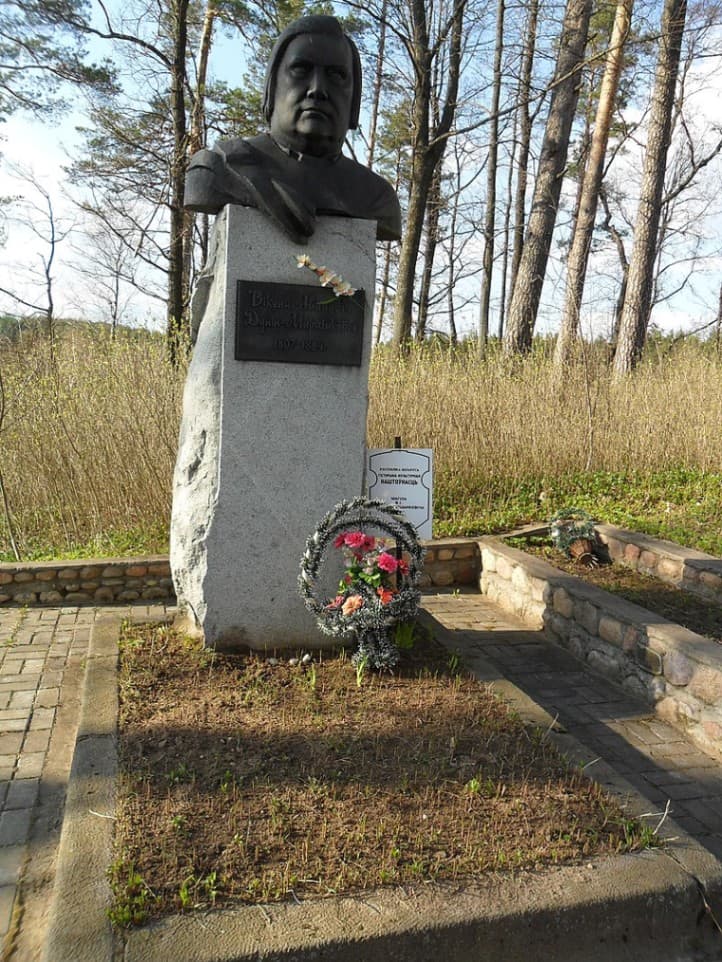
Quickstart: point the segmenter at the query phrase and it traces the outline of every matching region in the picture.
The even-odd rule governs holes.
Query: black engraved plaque
[[[235,360],[360,366],[362,357],[365,303],[365,292],[360,290],[351,295],[337,296],[328,288],[292,284],[238,280],[237,286],[235,345]]]

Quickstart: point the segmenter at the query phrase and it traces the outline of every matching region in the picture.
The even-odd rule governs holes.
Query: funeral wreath
[[[394,639],[396,627],[410,622],[415,616],[420,598],[418,585],[423,563],[423,550],[418,540],[415,529],[395,506],[378,500],[358,498],[339,504],[323,518],[314,534],[307,540],[299,577],[300,592],[306,606],[315,616],[320,629],[326,634],[341,638],[355,636],[358,647],[352,658],[354,664],[362,663],[377,669],[391,669],[399,662],[399,651]],[[330,548],[341,551],[344,570],[335,597],[319,597],[318,579],[323,563]]]
[[[552,542],[556,548],[583,565],[596,566],[598,562],[595,556],[596,532],[594,522],[591,516],[585,510],[575,507],[565,507],[552,516],[550,520],[550,535]]]

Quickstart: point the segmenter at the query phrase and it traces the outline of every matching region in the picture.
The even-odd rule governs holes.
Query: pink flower
[[[372,550],[376,547],[376,537],[372,536],[365,535],[363,542],[362,547],[365,552]]]
[[[343,547],[345,543],[345,535],[341,532],[335,539],[333,543],[334,547],[338,549]]]
[[[325,605],[325,609],[336,609],[341,605],[344,600],[344,595],[337,595],[332,601]]]
[[[398,564],[398,567],[402,575],[407,575],[409,571],[409,566],[407,562],[403,559],[401,559]]]
[[[355,548],[362,548],[364,544],[365,536],[362,532],[352,532],[345,535],[345,543],[348,547]]]
[[[348,616],[360,608],[363,604],[363,599],[358,595],[352,595],[345,601],[342,607],[342,611],[343,615]]]
[[[383,571],[389,573],[395,572],[397,568],[397,562],[395,558],[387,552],[385,552],[379,555],[377,563],[379,568]]]

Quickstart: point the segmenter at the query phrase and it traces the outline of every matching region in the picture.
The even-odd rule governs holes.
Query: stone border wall
[[[613,561],[658,578],[665,582],[684,589],[707,600],[722,604],[722,559],[666,541],[653,538],[640,533],[605,524],[597,524],[596,528],[601,540],[606,544]]]
[[[0,564],[0,605],[61,605],[125,603],[142,600],[175,601],[168,557],[147,557],[136,559],[120,559]]]
[[[0,563],[0,605],[114,604],[145,600],[161,600],[173,603],[175,599],[168,557],[159,556],[131,559],[88,560],[69,562]],[[426,550],[422,587],[476,584],[479,578],[480,554],[477,541],[471,538],[450,539],[423,542]]]
[[[699,746],[722,756],[722,645],[699,635],[557,569],[543,561],[492,538],[482,538],[480,542],[482,561],[480,590],[501,607],[514,612],[535,628],[543,629],[546,636],[631,693],[645,699],[664,720],[684,728]]]
[[[480,573],[481,561],[478,539],[472,538],[447,538],[421,542],[425,548],[424,567],[421,579],[421,587],[448,587],[454,585],[477,585]]]

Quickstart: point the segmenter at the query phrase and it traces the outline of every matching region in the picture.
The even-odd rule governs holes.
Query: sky
[[[46,191],[52,201],[54,216],[60,219],[61,229],[79,219],[65,194],[65,176],[62,168],[67,162],[67,152],[74,142],[73,115],[67,115],[61,124],[53,126],[16,115],[0,126],[0,196],[26,199],[39,208],[31,213],[36,230],[47,236],[46,201],[25,177],[32,177]],[[35,302],[40,296],[31,276],[33,272],[43,271],[42,256],[48,256],[49,247],[26,225],[27,215],[19,210],[16,202],[4,206],[5,215],[4,226],[5,241],[0,253],[0,286],[16,290],[29,301]],[[58,244],[58,262],[54,271],[60,296],[58,307],[62,314],[70,306],[68,294],[72,286],[66,263],[70,256],[70,239],[66,238]],[[11,310],[11,301],[5,296],[0,301],[0,308]]]
[[[61,115],[55,122],[40,120],[18,113],[0,125],[0,197],[23,197],[42,209],[33,213],[35,232],[23,222],[30,219],[13,205],[4,204],[0,211],[0,287],[11,288],[29,302],[45,304],[42,286],[43,258],[47,257],[49,246],[37,233],[47,236],[46,201],[25,178],[30,174],[49,195],[61,228],[73,227],[67,237],[58,246],[53,265],[55,311],[58,316],[79,316],[101,321],[108,315],[102,297],[94,294],[94,289],[72,266],[87,261],[87,243],[74,229],[82,226],[83,218],[73,200],[79,196],[68,183],[63,169],[83,141],[75,127],[87,123],[83,101],[76,101],[71,110]],[[210,66],[213,76],[231,83],[239,81],[245,68],[245,58],[237,40],[232,40],[222,32],[216,32]],[[127,286],[124,322],[159,329],[165,326],[164,306],[157,299],[147,297]],[[98,41],[89,46],[89,57],[98,60],[109,55],[109,43]],[[26,309],[0,293],[0,312],[27,313]],[[121,7],[121,0],[111,0],[108,6],[112,13]],[[163,292],[164,278],[159,276],[154,282],[159,293]]]
[[[79,141],[74,127],[83,120],[82,109],[67,114],[55,125],[16,115],[0,126],[0,196],[25,196],[39,207],[32,215],[35,232],[12,214],[16,205],[4,206],[5,243],[0,247],[0,287],[12,288],[30,302],[43,304],[43,293],[36,283],[49,247],[38,235],[47,232],[46,201],[28,182],[22,180],[16,167],[33,177],[50,196],[60,233],[82,220],[70,198],[63,167]],[[705,172],[692,207],[690,222],[681,225],[675,241],[680,250],[689,246],[693,233],[699,233],[698,246],[703,255],[690,275],[686,264],[665,273],[670,291],[684,284],[674,299],[656,306],[652,322],[664,331],[691,330],[709,322],[716,315],[722,269],[722,166],[717,158]],[[72,270],[72,264],[88,258],[88,250],[71,231],[58,245],[53,270],[56,314],[104,318],[105,307],[84,279]],[[611,328],[619,268],[615,253],[596,257],[594,283],[588,285],[582,311],[582,329],[586,335],[607,335]],[[701,60],[691,77],[690,112],[698,134],[710,141],[719,127],[719,102],[722,91],[722,70],[719,58]],[[560,252],[554,249],[544,287],[537,331],[544,333],[556,331],[564,288],[564,265]],[[164,322],[162,303],[130,291],[124,320],[161,328]],[[237,44],[221,38],[213,62],[215,75],[233,81],[242,71]],[[623,185],[637,182],[642,162],[642,147],[634,142],[617,166],[616,180]],[[478,277],[468,283],[469,305],[459,312],[460,329],[473,332],[477,322]],[[13,311],[12,301],[0,293],[0,311]],[[567,183],[564,200],[567,210],[571,207],[573,184]],[[629,200],[629,219],[633,223],[633,200]],[[481,259],[481,239],[475,256]],[[627,239],[628,252],[631,248],[631,237]]]

